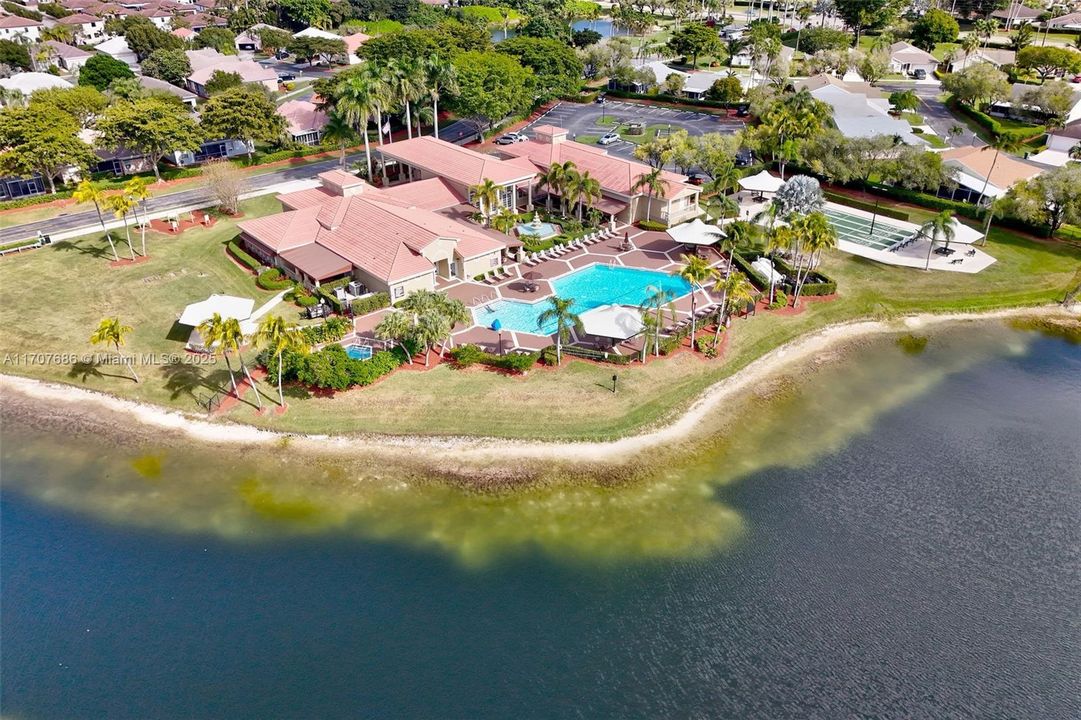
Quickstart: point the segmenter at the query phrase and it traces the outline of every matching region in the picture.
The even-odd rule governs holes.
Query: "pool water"
[[[572,311],[579,313],[604,305],[613,304],[639,306],[659,289],[670,291],[675,298],[689,293],[692,287],[682,278],[658,271],[596,264],[573,272],[551,282],[555,296],[573,299]],[[504,330],[548,335],[556,332],[555,322],[539,325],[538,318],[550,305],[547,299],[531,303],[514,300],[500,300],[474,308],[473,312],[477,325],[489,328],[497,318]]]
[[[356,360],[369,360],[372,356],[373,352],[371,346],[356,345],[354,344],[346,346],[346,352],[349,357]]]

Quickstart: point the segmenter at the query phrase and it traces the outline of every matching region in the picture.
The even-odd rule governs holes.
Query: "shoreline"
[[[662,424],[611,440],[597,441],[553,441],[508,439],[496,437],[399,435],[328,435],[269,430],[236,422],[213,422],[186,412],[157,405],[124,399],[107,393],[14,375],[0,374],[0,391],[13,391],[32,401],[97,408],[119,414],[147,428],[178,432],[190,440],[218,445],[262,445],[287,442],[313,452],[392,454],[408,454],[414,459],[446,461],[446,451],[455,451],[455,460],[477,465],[506,461],[509,452],[518,460],[584,463],[619,461],[623,462],[647,449],[682,442],[701,430],[701,421],[726,400],[749,390],[756,384],[778,374],[797,361],[833,349],[835,345],[867,337],[957,323],[1030,317],[1081,317],[1081,308],[1052,305],[975,313],[917,314],[890,320],[859,320],[831,325],[778,346],[731,375],[711,385],[673,418],[657,421]]]

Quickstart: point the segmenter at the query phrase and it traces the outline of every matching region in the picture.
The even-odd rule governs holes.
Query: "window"
[[[490,267],[497,267],[499,264],[499,256],[497,255],[493,255],[490,259]]]
[[[404,287],[400,286],[396,286],[393,291],[393,298],[400,298],[404,296]]]
[[[500,202],[502,206],[513,209],[515,208],[514,195],[514,186],[500,188]]]

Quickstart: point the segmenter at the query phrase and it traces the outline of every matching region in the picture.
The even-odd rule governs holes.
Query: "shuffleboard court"
[[[823,211],[835,229],[839,239],[855,243],[879,250],[885,250],[913,236],[913,231],[891,224],[880,216],[874,220],[840,210],[834,207],[826,207]]]

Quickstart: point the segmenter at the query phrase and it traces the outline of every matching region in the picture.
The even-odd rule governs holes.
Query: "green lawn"
[[[745,366],[765,352],[808,331],[855,318],[895,316],[906,312],[972,310],[1043,304],[1060,299],[1071,282],[1077,283],[1081,249],[1068,244],[1031,241],[996,229],[987,250],[1000,261],[979,275],[936,273],[889,267],[836,252],[827,255],[823,269],[839,281],[840,297],[832,302],[809,303],[801,314],[784,317],[769,313],[735,323],[725,358],[711,362],[685,355],[654,363],[617,369],[575,361],[558,370],[539,368],[522,377],[509,377],[480,368],[457,370],[445,366],[426,372],[400,372],[371,387],[314,399],[298,389],[289,390],[290,411],[284,416],[258,416],[247,404],[232,411],[231,419],[282,429],[311,432],[370,432],[492,435],[557,439],[611,437],[640,429],[686,407],[705,387]],[[114,368],[17,362],[19,353],[83,354],[93,351],[86,338],[102,317],[115,314],[134,328],[127,351],[182,356],[186,332],[174,327],[175,316],[187,304],[217,291],[251,297],[259,304],[272,294],[258,290],[252,278],[227,259],[222,244],[235,235],[234,221],[222,221],[210,230],[193,230],[177,238],[149,237],[150,262],[118,269],[108,267],[106,243],[97,235],[0,260],[0,321],[6,329],[0,344],[3,371],[68,383],[198,413],[197,399],[226,386],[227,377],[221,360],[212,365],[143,363],[139,368],[143,382],[137,385]],[[247,201],[241,208],[248,218],[277,210],[273,197]],[[605,389],[613,371],[619,373],[619,394]],[[281,313],[295,318],[296,308],[283,304]],[[912,219],[917,223],[932,213],[916,211]]]

